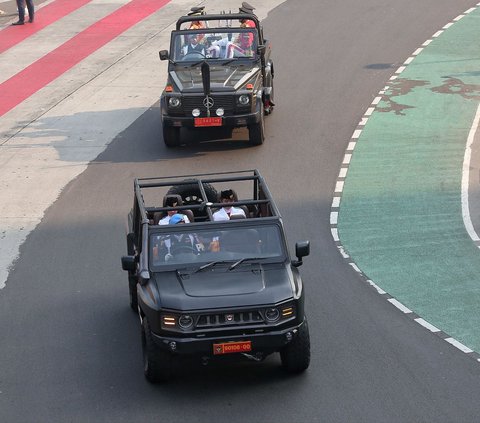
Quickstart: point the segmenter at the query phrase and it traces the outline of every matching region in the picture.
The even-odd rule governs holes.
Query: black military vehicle
[[[304,311],[304,289],[298,269],[304,256],[309,255],[309,241],[296,243],[296,261],[290,258],[281,217],[263,178],[257,170],[235,172],[140,179],[134,180],[134,204],[128,217],[127,240],[128,255],[122,258],[122,268],[129,273],[130,305],[140,316],[145,377],[151,382],[166,381],[171,375],[174,362],[184,355],[196,355],[206,363],[209,359],[223,357],[245,357],[260,361],[273,352],[279,352],[283,367],[292,372],[301,372],[310,365],[310,346],[308,326]]]
[[[271,56],[271,45],[264,37],[258,18],[253,13],[229,13],[225,14],[208,14],[184,16],[177,21],[176,28],[171,34],[170,50],[159,51],[160,59],[169,61],[167,82],[160,99],[161,116],[164,142],[169,148],[181,144],[180,133],[181,128],[195,129],[221,127],[225,128],[248,127],[250,143],[254,145],[262,144],[264,140],[264,116],[272,112],[274,95],[273,84],[274,71]]]

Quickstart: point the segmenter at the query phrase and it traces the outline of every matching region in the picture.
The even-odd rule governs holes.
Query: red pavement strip
[[[119,35],[154,12],[167,4],[171,0],[133,0],[108,16],[95,23],[59,47],[38,60],[0,85],[0,117],[6,113],[39,90]],[[22,30],[24,27],[13,27]]]
[[[67,15],[93,0],[57,0],[35,11],[35,22],[31,24],[27,23],[22,26],[9,26],[0,31],[0,53],[1,53],[17,44],[33,34],[59,19]]]

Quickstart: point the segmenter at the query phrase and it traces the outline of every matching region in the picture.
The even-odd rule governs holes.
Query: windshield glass
[[[181,267],[189,264],[200,265],[214,261],[230,261],[234,262],[244,258],[254,258],[261,260],[283,261],[285,257],[284,247],[278,226],[274,225],[261,225],[263,226],[222,228],[222,230],[201,229],[189,231],[150,234],[150,261],[152,269],[174,265]],[[187,229],[189,225],[185,224],[183,228]]]
[[[175,62],[182,61],[197,61],[206,59],[211,60],[243,58],[256,58],[256,48],[257,44],[256,31],[237,28],[233,31],[223,32],[205,32],[201,31],[197,32],[188,31],[188,33],[178,32],[173,36],[171,57]]]

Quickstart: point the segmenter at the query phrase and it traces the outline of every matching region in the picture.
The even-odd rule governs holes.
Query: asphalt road
[[[274,47],[276,109],[266,122],[267,139],[262,147],[250,148],[243,141],[247,133],[238,130],[232,140],[167,150],[163,145],[156,104],[119,136],[76,180],[69,184],[21,249],[21,255],[0,295],[0,391],[0,420],[7,422],[48,421],[91,422],[172,421],[383,422],[475,422],[480,414],[480,365],[412,321],[363,283],[338,252],[330,233],[329,216],[335,181],[348,142],[361,116],[395,69],[427,38],[457,15],[476,3],[471,0],[404,0],[341,0],[287,1],[270,13],[263,26]],[[133,177],[258,168],[264,175],[284,217],[291,248],[297,240],[311,239],[312,253],[301,267],[307,291],[307,306],[312,342],[312,365],[306,373],[295,378],[284,375],[275,356],[262,363],[222,363],[206,367],[190,361],[179,372],[177,379],[169,385],[152,386],[143,379],[138,318],[129,310],[126,275],[120,270],[120,256],[125,252],[124,221],[132,202]]]

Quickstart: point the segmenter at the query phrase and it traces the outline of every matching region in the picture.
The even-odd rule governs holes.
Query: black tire
[[[172,366],[173,358],[170,353],[159,349],[155,343],[146,317],[142,321],[142,348],[143,354],[144,374],[147,380],[152,383],[166,382],[172,378]]]
[[[288,372],[295,373],[300,373],[304,371],[309,367],[310,361],[310,342],[308,324],[306,318],[301,327],[300,325],[299,331],[296,336],[280,353],[282,365]]]
[[[183,205],[195,205],[202,204],[204,200],[201,193],[197,183],[196,182],[189,184],[172,186],[168,191],[167,194],[173,194],[180,195],[183,201]],[[218,201],[218,194],[216,189],[211,185],[207,183],[204,183],[203,186],[207,197],[206,201],[212,202],[214,203]],[[192,209],[195,218],[201,217],[203,212],[199,209]]]
[[[251,125],[248,126],[250,144],[255,145],[259,145],[263,144],[265,136],[264,133],[264,111],[263,106],[262,104],[261,111],[261,115],[260,120],[258,123]]]
[[[167,126],[163,126],[163,137],[165,145],[170,148],[171,147],[175,147],[180,145],[180,128],[176,127]]]
[[[134,312],[138,312],[138,304],[137,291],[136,287],[137,281],[134,275],[129,275],[129,294],[130,306]]]

